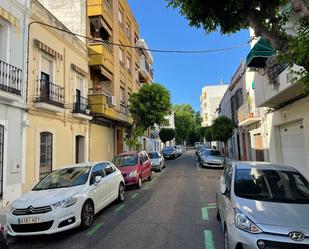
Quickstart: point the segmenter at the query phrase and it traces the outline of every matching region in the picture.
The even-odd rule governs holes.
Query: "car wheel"
[[[125,188],[123,183],[120,183],[118,193],[118,197],[117,201],[120,203],[124,201],[125,199]]]
[[[160,164],[158,171],[159,172],[163,171],[162,170],[162,164]]]
[[[221,219],[219,211],[219,208],[217,206],[216,217],[219,222]]]
[[[85,202],[82,208],[81,217],[81,226],[83,229],[87,229],[88,228],[93,224],[94,218],[94,206],[92,202],[88,200],[88,201]]]
[[[228,234],[227,230],[225,227],[224,234],[224,247],[225,249],[229,249]]]
[[[142,188],[142,179],[140,176],[138,179],[137,188],[140,189]]]

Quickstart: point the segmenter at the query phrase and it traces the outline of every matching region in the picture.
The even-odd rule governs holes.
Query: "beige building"
[[[88,66],[88,53],[86,45],[77,38],[67,33],[53,29],[38,23],[34,23],[30,25],[29,34],[29,49],[28,82],[27,96],[28,102],[28,117],[29,125],[27,131],[25,184],[24,182],[23,191],[29,190],[36,182],[54,169],[65,165],[88,161],[89,157],[89,122],[92,118],[87,98],[89,77]],[[41,22],[67,31],[69,30],[36,0],[31,0],[31,13],[30,22]]]
[[[212,121],[214,120],[216,116],[216,112],[219,107],[221,101],[228,87],[228,85],[213,85],[211,86],[207,86],[203,87],[202,92],[200,97],[200,101],[201,113],[202,123],[201,125],[205,127],[207,126],[211,126],[212,125]]]
[[[123,152],[125,148],[124,140],[127,128],[131,127],[132,121],[131,115],[128,110],[128,100],[132,93],[136,92],[145,83],[149,83],[153,81],[153,71],[152,67],[153,59],[150,53],[145,50],[133,48],[129,46],[137,46],[143,48],[147,48],[146,42],[139,37],[139,28],[134,16],[128,4],[127,0],[90,0],[84,1],[80,0],[76,1],[72,4],[67,0],[64,4],[63,0],[40,0],[49,10],[74,32],[91,37],[91,39],[80,39],[88,45],[90,79],[88,96],[90,101],[91,111],[94,117],[90,127],[90,151],[89,158],[91,161],[100,160],[111,160],[115,154]]]

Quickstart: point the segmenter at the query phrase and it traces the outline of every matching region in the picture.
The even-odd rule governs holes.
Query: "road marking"
[[[214,209],[217,207],[215,206],[207,206],[209,207],[205,207],[201,208],[202,215],[202,219],[205,220],[209,220],[208,210],[210,209]]]
[[[131,198],[135,198],[140,194],[136,193],[132,195]]]
[[[209,206],[216,206],[218,204],[214,203],[210,203],[210,204],[207,205]]]
[[[118,212],[122,210],[126,205],[125,204],[121,204],[120,206],[115,209],[115,212]]]
[[[209,230],[205,230],[204,233],[205,245],[205,249],[215,249],[215,248],[212,232]]]
[[[95,225],[87,232],[87,234],[85,235],[90,236],[91,236],[95,234],[103,225],[103,223],[99,223]]]

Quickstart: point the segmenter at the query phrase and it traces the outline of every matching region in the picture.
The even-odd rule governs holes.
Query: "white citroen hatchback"
[[[39,182],[32,190],[16,200],[11,204],[11,208],[7,218],[8,232],[11,236],[26,235],[52,234],[80,226],[84,228],[90,227],[93,223],[95,214],[114,201],[118,199],[120,202],[124,201],[125,184],[121,173],[111,162],[99,162],[95,163],[89,163],[79,164],[53,171]]]

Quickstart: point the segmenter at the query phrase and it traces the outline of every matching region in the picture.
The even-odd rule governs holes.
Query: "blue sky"
[[[155,82],[161,83],[170,90],[173,104],[190,103],[197,112],[199,109],[199,97],[203,86],[208,85],[219,84],[222,79],[226,84],[230,80],[232,75],[239,65],[240,61],[245,59],[249,49],[249,45],[244,45],[249,39],[249,32],[245,30],[230,36],[223,36],[218,32],[207,35],[202,29],[197,29],[189,26],[187,20],[179,14],[178,10],[167,8],[166,0],[128,0],[139,25],[141,37],[146,40],[150,48],[161,49],[166,49],[203,50],[230,47],[241,45],[244,47],[225,52],[191,55],[165,54],[153,53],[154,59],[154,64]]]

